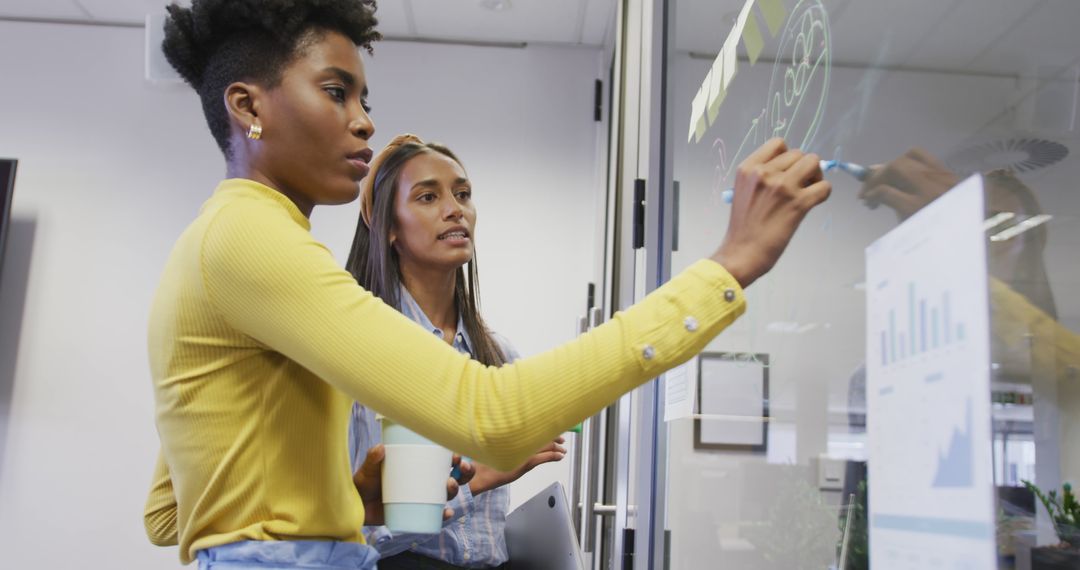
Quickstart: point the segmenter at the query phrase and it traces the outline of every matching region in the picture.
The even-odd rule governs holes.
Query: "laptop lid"
[[[585,570],[567,499],[561,483],[555,482],[521,505],[507,516],[506,539],[511,565],[514,570]]]

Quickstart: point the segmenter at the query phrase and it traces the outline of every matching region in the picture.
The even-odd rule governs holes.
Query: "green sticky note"
[[[758,0],[758,4],[764,17],[771,36],[775,36],[778,32],[783,24],[786,17],[786,10],[781,0]]]
[[[582,425],[583,424],[579,423],[568,430],[568,431],[579,434],[582,433]]]
[[[755,64],[764,46],[764,41],[757,23],[757,18],[752,12],[746,21],[742,36],[743,42],[746,47],[749,60],[751,65]]]

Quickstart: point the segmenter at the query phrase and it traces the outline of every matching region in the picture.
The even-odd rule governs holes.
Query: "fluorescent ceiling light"
[[[990,237],[991,242],[998,242],[1010,239],[1024,232],[1043,224],[1052,219],[1052,215],[1043,215],[1033,216],[1018,223]]]
[[[984,231],[988,231],[1015,217],[1015,214],[1011,212],[1001,212],[984,221]]]
[[[826,324],[822,326],[818,323],[803,323],[788,321],[777,321],[766,324],[766,331],[771,333],[786,334],[803,334],[818,328],[820,326],[827,329],[830,325]]]
[[[796,333],[800,325],[796,322],[782,321],[767,323],[766,328],[767,332],[780,333],[789,333],[793,334]]]

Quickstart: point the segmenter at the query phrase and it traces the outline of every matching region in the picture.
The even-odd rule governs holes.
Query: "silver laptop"
[[[561,483],[555,482],[521,505],[507,516],[506,539],[510,560],[510,565],[513,570],[585,570],[566,496]]]

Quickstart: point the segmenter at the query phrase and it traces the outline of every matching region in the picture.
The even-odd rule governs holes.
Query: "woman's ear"
[[[257,85],[241,82],[231,83],[226,89],[224,96],[224,102],[233,126],[239,131],[250,135],[254,126],[261,131],[262,126],[259,119],[259,112],[260,102],[263,92]]]

